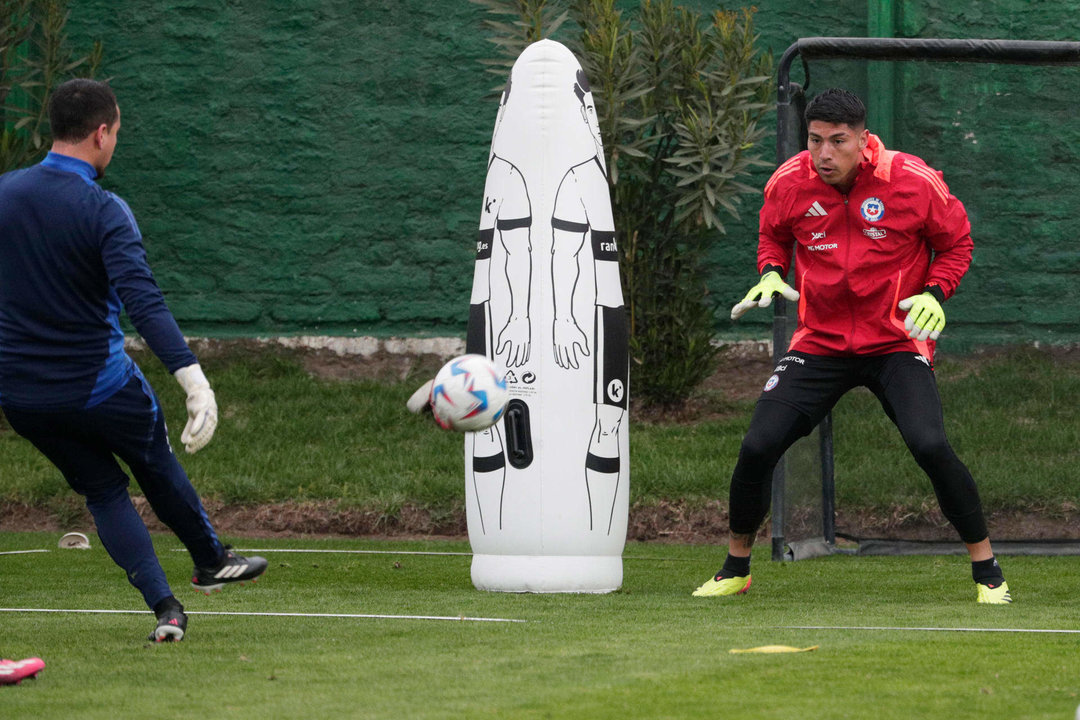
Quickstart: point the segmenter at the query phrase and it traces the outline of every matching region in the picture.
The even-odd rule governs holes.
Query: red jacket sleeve
[[[951,194],[942,179],[939,185],[932,183],[930,189],[930,205],[924,230],[924,235],[934,254],[929,267],[925,285],[939,285],[946,299],[952,296],[971,263],[973,243],[970,233],[970,224],[966,210],[961,201]],[[941,179],[941,174],[935,171],[936,176]]]
[[[759,275],[767,264],[782,267],[782,275],[786,276],[790,269],[794,238],[791,229],[790,220],[784,210],[786,203],[777,197],[778,193],[772,187],[772,192],[766,191],[765,199],[759,214],[759,230],[757,268]]]

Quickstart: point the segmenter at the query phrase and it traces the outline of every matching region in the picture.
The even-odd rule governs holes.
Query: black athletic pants
[[[877,356],[829,357],[793,352],[781,359],[765,386],[742,444],[729,489],[731,532],[754,535],[770,509],[772,472],[785,451],[799,438],[808,434],[848,390],[863,385],[875,394],[890,419],[895,423],[918,464],[928,474],[943,513],[966,544],[980,542],[988,536],[978,492],[971,474],[949,445],[944,429],[942,408],[934,374],[928,362],[918,354],[903,352]]]

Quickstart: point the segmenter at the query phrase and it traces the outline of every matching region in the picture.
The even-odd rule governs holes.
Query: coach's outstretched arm
[[[774,294],[778,293],[785,298],[792,301],[798,300],[800,296],[799,292],[787,284],[776,270],[769,270],[762,275],[760,280],[746,295],[743,300],[734,306],[731,311],[731,320],[737,320],[750,309],[755,306],[763,308],[771,305]]]
[[[174,376],[187,394],[186,404],[188,420],[180,438],[188,453],[195,453],[209,443],[215,431],[218,419],[218,410],[214,393],[199,364],[198,363],[177,369]]]

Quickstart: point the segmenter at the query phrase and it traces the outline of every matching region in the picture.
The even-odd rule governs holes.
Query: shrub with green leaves
[[[53,89],[62,82],[73,77],[94,77],[100,66],[102,55],[102,44],[96,41],[87,55],[74,59],[68,46],[65,28],[69,14],[65,0],[0,0],[0,173],[36,162],[47,154],[49,143],[48,136],[47,101]]]
[[[636,398],[645,404],[679,404],[713,371],[715,316],[706,281],[706,261],[710,246],[724,238],[723,216],[738,217],[739,196],[756,191],[742,182],[754,166],[768,166],[761,158],[762,120],[772,88],[772,56],[759,51],[753,23],[754,9],[718,10],[707,16],[665,0],[643,0],[635,13],[622,13],[612,0],[472,0],[489,11],[484,23],[500,56],[484,63],[503,77],[527,44],[546,37],[564,42],[580,60],[592,87],[605,146],[616,228],[622,247],[623,287],[630,319],[632,384]]]

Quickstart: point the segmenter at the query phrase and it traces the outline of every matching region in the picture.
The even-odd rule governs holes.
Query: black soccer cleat
[[[221,563],[216,568],[205,568],[195,567],[192,580],[192,587],[206,594],[219,591],[225,584],[237,582],[242,584],[247,581],[255,582],[258,577],[266,570],[268,563],[263,557],[253,557],[247,558],[234,554],[229,546],[225,547],[225,555]]]
[[[153,632],[148,636],[148,640],[155,642],[170,642],[181,641],[185,635],[187,623],[187,617],[183,610],[183,606],[173,598],[169,598],[156,606],[155,613],[157,620],[157,624]]]

